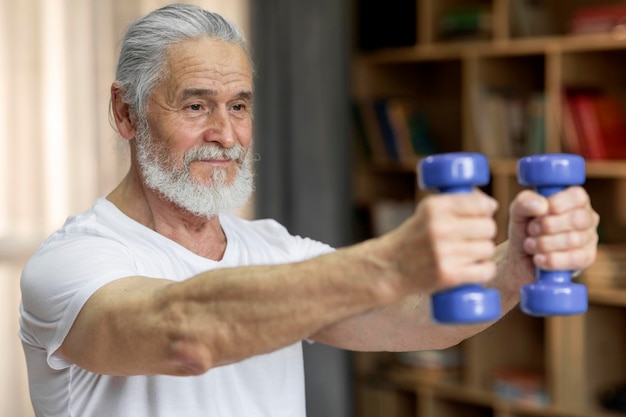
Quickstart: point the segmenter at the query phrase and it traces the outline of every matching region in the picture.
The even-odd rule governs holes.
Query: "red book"
[[[602,131],[596,109],[595,101],[598,95],[582,94],[573,94],[569,99],[577,128],[583,149],[586,150],[586,158],[591,159],[605,159],[607,155],[607,151],[604,146],[604,142],[602,138]]]
[[[565,152],[576,154],[586,157],[586,150],[583,149],[580,136],[576,125],[570,101],[568,96],[564,93],[562,101],[561,135],[562,139],[562,145]]]
[[[626,18],[626,5],[622,4],[602,4],[582,7],[577,10],[573,15],[570,21],[570,31],[573,33],[583,34],[584,33],[606,33],[611,31],[620,25],[623,25]]]
[[[598,96],[595,101],[596,109],[602,135],[605,150],[607,151],[606,156],[607,159],[626,159],[626,122],[624,114],[624,108],[621,102],[617,98],[606,96]]]

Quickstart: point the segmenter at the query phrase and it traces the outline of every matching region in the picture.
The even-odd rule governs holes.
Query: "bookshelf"
[[[360,108],[376,100],[403,99],[428,122],[428,135],[437,152],[490,150],[492,181],[486,188],[505,208],[519,190],[516,179],[516,158],[530,153],[571,151],[565,133],[563,92],[567,89],[590,89],[609,95],[626,109],[626,30],[618,24],[592,33],[571,33],[573,16],[585,18],[593,12],[590,8],[610,2],[618,11],[626,7],[624,1],[496,0],[390,0],[375,7],[365,0],[352,0],[356,31],[351,72],[351,93],[361,120],[368,111]],[[580,277],[589,289],[589,311],[583,315],[540,319],[527,316],[516,309],[486,331],[456,346],[463,360],[457,365],[408,363],[400,355],[388,353],[355,353],[355,408],[357,417],[425,417],[472,416],[483,417],[578,416],[607,417],[615,414],[603,407],[600,399],[610,388],[626,383],[626,167],[626,159],[601,157],[588,159],[586,187],[601,218],[601,244],[597,263]],[[372,212],[420,198],[415,179],[416,162],[425,155],[415,152],[394,158],[374,150],[371,128],[354,128],[356,164],[353,179],[353,197],[362,219],[359,229],[364,238],[391,225],[372,225]],[[518,103],[516,117],[524,122],[523,133],[511,134],[511,118],[497,129],[486,131],[481,119],[488,125],[503,123],[489,110],[512,100]],[[441,22],[462,18],[461,30],[444,32]],[[506,209],[498,211],[497,218],[501,232],[497,239],[503,241],[507,216]],[[626,138],[622,137],[610,147],[626,146]],[[575,28],[589,28],[578,19]],[[386,34],[380,40],[371,34],[378,32]],[[411,30],[393,31],[400,24]],[[493,142],[513,141],[504,146]],[[406,136],[402,145],[398,149],[406,149]]]

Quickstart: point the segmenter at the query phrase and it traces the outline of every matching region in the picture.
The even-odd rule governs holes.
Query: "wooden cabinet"
[[[395,97],[409,98],[427,120],[437,152],[485,150],[481,120],[492,126],[496,121],[485,103],[479,100],[482,91],[509,91],[524,100],[526,130],[535,129],[542,142],[490,150],[492,181],[486,189],[500,201],[498,240],[503,240],[507,219],[506,206],[520,189],[516,179],[516,160],[531,150],[558,152],[567,150],[564,135],[564,90],[589,89],[613,96],[626,108],[626,34],[620,25],[605,33],[569,34],[573,15],[582,8],[605,3],[596,1],[524,0],[458,1],[450,0],[392,0],[377,3],[377,9],[398,8],[395,13],[377,13],[367,0],[354,0],[357,32],[352,63],[351,91],[356,104]],[[592,197],[592,203],[601,216],[601,242],[598,262],[580,277],[589,288],[589,311],[581,316],[532,318],[516,309],[492,327],[460,345],[463,360],[453,377],[438,375],[423,367],[403,365],[396,354],[355,354],[356,410],[359,417],[419,416],[424,417],[469,416],[523,417],[536,416],[605,416],[611,414],[600,407],[600,397],[607,389],[626,382],[626,280],[625,274],[626,240],[626,159],[588,158],[586,188]],[[370,149],[367,155],[360,140],[355,142],[354,200],[357,206],[370,215],[381,201],[421,198],[415,179],[416,164],[422,155],[404,153],[394,159]],[[497,394],[499,376],[516,371],[523,382],[542,385],[545,396],[541,399],[506,399]],[[451,12],[471,8],[484,12],[485,25],[473,33],[443,34],[443,21]],[[371,43],[371,31],[385,33],[394,29],[394,18],[412,16],[412,36],[388,37],[389,46]],[[491,131],[490,142],[509,140]],[[523,9],[538,4],[543,7],[540,11]],[[530,14],[532,20],[524,22],[524,13]]]

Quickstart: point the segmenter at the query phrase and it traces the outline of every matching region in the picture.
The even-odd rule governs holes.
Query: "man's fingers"
[[[439,222],[435,222],[430,225],[431,233],[433,240],[452,240],[470,241],[466,243],[471,245],[471,241],[482,240],[490,240],[494,239],[497,233],[497,225],[495,220],[489,217],[456,218],[452,217]]]
[[[571,186],[558,193],[548,197],[550,214],[559,214],[567,212],[577,208],[581,208],[588,207],[590,204],[589,196],[581,186]]]
[[[533,256],[533,260],[536,266],[545,270],[578,270],[586,268],[589,265],[595,260],[596,251],[586,246],[582,248],[559,252],[541,253]]]
[[[565,251],[584,247],[597,241],[597,235],[593,229],[588,229],[581,231],[567,231],[562,233],[551,235],[545,235],[537,237],[529,237],[524,240],[524,248],[527,253],[532,254],[546,253],[560,251]]]
[[[471,193],[458,193],[442,194],[435,196],[438,200],[436,205],[432,206],[437,210],[448,213],[455,216],[465,217],[478,216],[490,216],[494,214],[499,206],[496,200],[482,192],[477,190]]]
[[[529,222],[527,230],[529,236],[537,236],[547,234],[556,234],[571,231],[576,231],[589,229],[597,226],[600,217],[596,213],[585,208],[576,208],[563,214],[555,215],[551,215],[535,218]]]

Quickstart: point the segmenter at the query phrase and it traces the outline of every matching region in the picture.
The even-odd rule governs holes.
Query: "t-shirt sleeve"
[[[106,284],[120,278],[135,275],[136,267],[127,249],[121,244],[112,240],[99,237],[83,237],[49,242],[30,259],[23,271],[21,281],[22,300],[21,313],[21,336],[24,342],[34,347],[44,349],[47,353],[47,362],[52,369],[62,369],[72,365],[56,353],[66,337],[78,314],[91,295]]]
[[[260,225],[260,229],[258,229],[265,239],[272,247],[278,251],[282,249],[289,253],[288,261],[292,262],[305,260],[329,253],[336,249],[327,244],[307,237],[303,237],[299,235],[292,235],[285,226],[272,219],[265,219],[256,223]]]
[[[297,236],[293,237],[298,241],[302,259],[308,259],[332,252],[336,249],[324,243],[308,238]]]

